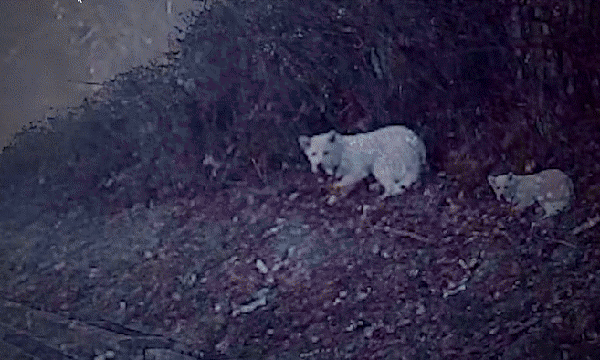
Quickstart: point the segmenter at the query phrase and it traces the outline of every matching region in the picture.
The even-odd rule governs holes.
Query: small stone
[[[263,274],[267,274],[269,270],[265,263],[260,259],[256,260],[256,265],[258,269],[259,272]]]

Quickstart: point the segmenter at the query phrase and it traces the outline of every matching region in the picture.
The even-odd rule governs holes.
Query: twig
[[[408,231],[404,230],[393,229],[387,226],[382,228],[382,227],[375,227],[381,229],[384,231],[392,233],[395,235],[407,237],[411,238],[424,243],[430,244],[433,242],[427,238],[413,232]]]
[[[555,240],[557,239],[553,240],[554,242],[559,243],[568,247],[575,248],[577,248],[577,246],[573,244],[563,240]]]
[[[585,230],[592,228],[600,222],[600,215],[597,215],[596,217],[590,218],[584,223],[576,227],[572,230],[572,234],[576,235],[580,233]]]
[[[263,183],[267,183],[265,174],[261,172],[257,161],[253,158],[251,158],[251,160],[259,177]]]

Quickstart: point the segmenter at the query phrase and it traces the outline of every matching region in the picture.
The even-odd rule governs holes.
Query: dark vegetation
[[[206,303],[248,303],[262,287],[270,288],[267,314],[205,315],[196,341],[203,350],[243,358],[265,358],[281,352],[324,358],[497,359],[591,359],[600,357],[600,228],[597,224],[600,208],[600,5],[587,0],[541,1],[532,6],[508,1],[363,1],[232,1],[201,14],[187,32],[177,59],[168,67],[139,68],[118,77],[78,109],[51,120],[52,130],[34,128],[23,130],[0,156],[0,209],[5,231],[21,231],[39,219],[109,217],[141,204],[145,208],[178,203],[175,219],[181,227],[199,217],[218,224],[220,256],[208,256],[222,266],[189,293],[204,294]],[[298,135],[320,133],[333,128],[343,133],[368,131],[390,124],[404,124],[422,136],[428,149],[429,172],[412,192],[379,205],[363,185],[348,199],[329,207],[322,201],[328,190],[312,176],[296,142]],[[558,167],[574,180],[576,199],[570,212],[540,222],[535,208],[517,214],[494,198],[485,178],[491,173],[531,173]],[[274,283],[263,280],[250,267],[257,258],[270,259],[270,264],[288,261]],[[145,322],[160,324],[168,305],[134,315]],[[265,232],[272,227],[278,230],[276,251]],[[165,249],[177,249],[185,240],[162,241]],[[224,260],[233,255],[249,261],[227,265]],[[291,246],[307,253],[287,255]],[[318,355],[329,348],[342,355]],[[137,275],[146,272],[146,264],[132,271]],[[288,264],[298,259],[302,266],[295,268]],[[337,300],[340,307],[322,307]],[[176,273],[190,270],[182,263]],[[17,299],[32,302],[29,294]],[[248,277],[243,284],[233,279]]]

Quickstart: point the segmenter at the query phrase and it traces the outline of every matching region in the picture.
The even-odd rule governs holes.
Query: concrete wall
[[[168,50],[168,39],[176,34],[173,27],[182,23],[178,13],[193,9],[200,10],[206,4],[189,0],[84,0],[80,3],[76,0],[22,0],[18,1],[0,1],[0,13],[2,17],[0,24],[0,150],[7,145],[13,134],[25,124],[42,120],[48,115],[52,114],[51,107],[58,108],[76,106],[97,87],[85,82],[100,82],[137,65],[147,64],[149,59],[160,57],[163,52]]]

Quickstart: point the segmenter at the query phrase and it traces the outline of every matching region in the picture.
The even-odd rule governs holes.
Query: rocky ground
[[[81,359],[115,354],[115,358],[163,359],[212,358],[328,359],[333,358],[407,358],[524,359],[560,358],[567,351],[574,358],[600,355],[594,343],[597,329],[597,298],[600,288],[596,274],[600,252],[591,245],[590,229],[568,227],[569,215],[540,221],[534,212],[522,215],[496,203],[492,194],[477,202],[461,200],[447,180],[435,179],[399,197],[380,204],[364,184],[349,198],[331,206],[325,204],[326,187],[311,175],[291,172],[276,186],[259,188],[259,178],[247,174],[254,181],[209,194],[204,193],[190,199],[174,199],[153,208],[138,205],[110,216],[87,218],[84,213],[75,211],[60,219],[46,214],[20,231],[3,230],[3,295],[5,299],[2,325],[5,349],[46,359],[54,353]]]
[[[301,58],[291,45],[282,52],[268,35],[269,24],[294,32],[293,15],[265,2],[254,2],[242,11],[234,7],[220,7],[197,21],[182,43],[181,56],[169,67],[137,69],[117,79],[67,117],[52,119],[53,130],[29,131],[1,155],[0,220],[0,307],[0,354],[7,359],[500,359],[600,359],[600,262],[597,169],[590,165],[598,151],[595,122],[581,124],[580,143],[544,153],[549,165],[565,166],[570,158],[577,198],[568,212],[544,220],[537,205],[520,212],[497,200],[485,180],[490,164],[476,157],[490,150],[482,144],[495,142],[494,124],[472,126],[489,130],[480,142],[472,140],[473,154],[463,154],[460,147],[440,162],[441,145],[431,141],[427,132],[435,120],[420,128],[432,155],[423,178],[403,195],[381,201],[373,178],[362,183],[348,196],[331,203],[331,179],[310,173],[299,149],[277,152],[297,143],[292,131],[280,122],[299,123],[332,106],[345,118],[365,116],[361,91],[338,91],[335,99],[310,97],[315,84],[328,84],[322,77],[303,87],[289,79],[314,60]],[[465,127],[442,124],[449,143],[458,142]],[[235,123],[259,121],[249,137]],[[317,17],[326,10],[306,7],[296,15]],[[292,64],[272,55],[288,51]],[[344,30],[354,45],[359,38],[356,32]],[[317,125],[296,125],[296,135]],[[375,77],[387,72],[368,63]],[[309,31],[301,36],[310,39],[301,46],[315,45]],[[264,37],[247,37],[245,31],[256,31]]]

